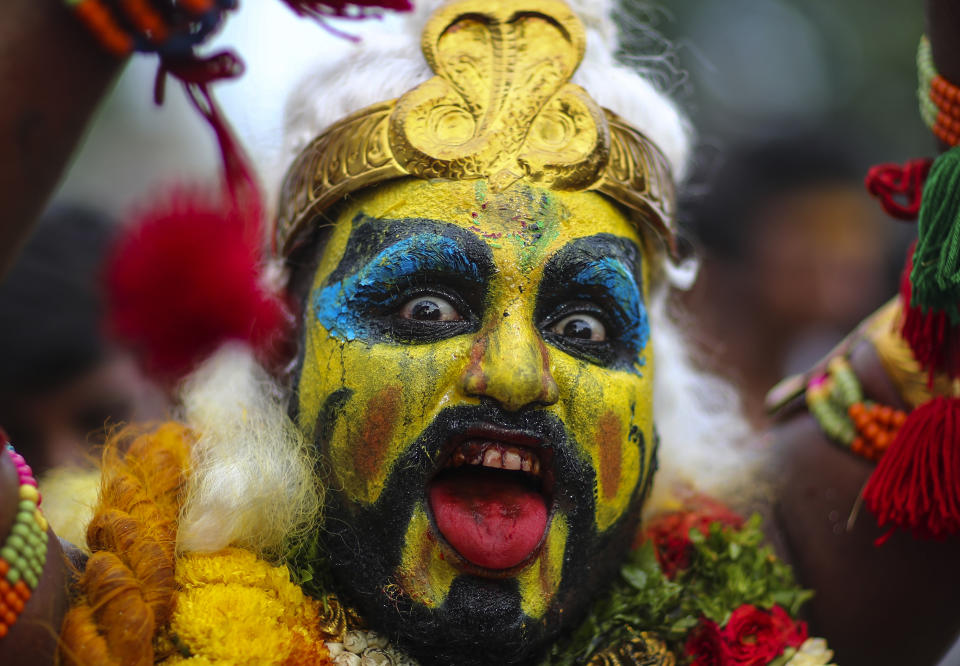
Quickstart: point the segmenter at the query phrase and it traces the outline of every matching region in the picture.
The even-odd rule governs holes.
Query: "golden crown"
[[[399,177],[459,180],[487,178],[492,189],[503,190],[519,179],[561,191],[598,191],[618,202],[656,230],[673,249],[674,186],[667,160],[651,141],[612,112],[598,106],[582,88],[568,81],[584,56],[585,40],[583,24],[561,0],[463,0],[438,9],[427,23],[422,36],[422,50],[435,76],[397,99],[376,104],[350,115],[328,128],[302,151],[290,168],[283,184],[274,240],[278,254],[288,255],[306,235],[314,218],[359,189]]]

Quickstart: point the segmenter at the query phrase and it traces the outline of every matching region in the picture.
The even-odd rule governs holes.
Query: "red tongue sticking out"
[[[439,531],[451,546],[465,559],[478,566],[490,569],[507,569],[515,566],[527,559],[541,541],[547,525],[547,508],[542,494],[527,487],[511,474],[479,469],[473,469],[442,477],[434,481],[429,488],[429,501]]]

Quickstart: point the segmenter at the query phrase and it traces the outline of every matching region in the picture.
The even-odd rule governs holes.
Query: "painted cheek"
[[[368,401],[364,412],[359,440],[353,450],[353,463],[360,483],[367,484],[383,471],[395,433],[395,428],[401,405],[401,386],[389,385],[374,394]]]
[[[622,450],[621,445],[623,440],[622,425],[618,416],[613,411],[607,411],[601,416],[597,426],[596,438],[599,455],[599,481],[602,500],[607,503],[614,502],[619,491],[622,471]]]
[[[315,439],[317,420],[323,405],[328,396],[339,388],[339,380],[342,375],[342,345],[331,338],[327,333],[313,318],[308,318],[306,334],[306,351],[297,388],[299,404],[298,421],[299,428],[309,440]]]
[[[437,608],[445,601],[457,572],[445,559],[443,553],[430,528],[429,521],[422,503],[417,503],[406,532],[402,554],[396,577],[405,594],[413,600],[429,608]]]
[[[630,422],[632,404],[644,404],[644,395],[649,400],[649,382],[632,373],[604,369],[583,361],[557,354],[555,358],[555,374],[560,388],[561,400],[557,407],[563,421],[577,443],[584,457],[594,469],[597,477],[596,508],[596,522],[598,530],[602,532],[608,529],[629,509],[634,490],[640,481],[647,462],[641,451],[642,447],[630,437],[634,423]],[[645,413],[636,415],[646,436],[650,417]]]
[[[522,572],[518,578],[521,596],[522,609],[526,615],[535,619],[543,618],[560,585],[564,558],[569,529],[565,516],[559,513],[552,518],[550,529],[540,555],[534,563]]]
[[[623,515],[628,508],[633,491],[639,482],[645,462],[641,457],[639,448],[631,442],[628,436],[628,428],[624,423],[624,417],[630,412],[625,403],[622,409],[615,407],[606,409],[597,419],[593,435],[595,450],[594,457],[598,478],[597,519],[598,528],[602,531],[607,529]]]
[[[351,397],[333,425],[329,449],[331,468],[338,483],[351,501],[369,505],[376,502],[388,482],[396,461],[418,438],[450,400],[469,353],[465,336],[425,345],[368,344],[360,342],[346,343],[340,356],[342,372],[336,372],[336,383],[329,390],[349,389]]]

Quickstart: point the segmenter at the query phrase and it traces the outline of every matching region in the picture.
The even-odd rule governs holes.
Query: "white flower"
[[[337,666],[361,666],[361,659],[358,655],[348,652],[344,652],[336,657],[333,662]]]
[[[837,665],[829,663],[833,656],[833,651],[828,649],[826,641],[821,638],[808,638],[800,647],[797,652],[790,660],[786,662],[785,666],[835,666]]]

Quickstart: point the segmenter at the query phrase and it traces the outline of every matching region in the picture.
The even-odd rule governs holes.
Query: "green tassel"
[[[910,275],[912,291],[911,305],[925,311],[932,309],[944,312],[949,318],[952,325],[960,325],[960,311],[957,306],[960,299],[960,147],[955,147],[943,154],[934,161],[925,184],[918,224],[918,239],[913,258],[913,268]]]

